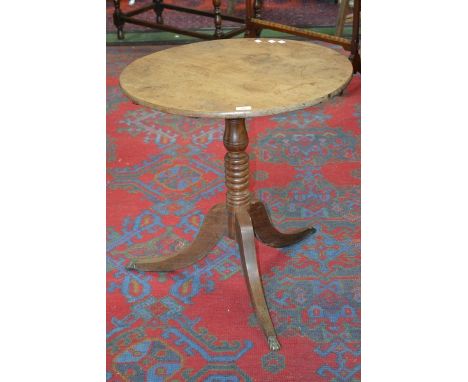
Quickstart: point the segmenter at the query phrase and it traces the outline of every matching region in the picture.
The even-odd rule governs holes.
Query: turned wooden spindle
[[[262,17],[261,14],[263,3],[263,1],[261,0],[254,0],[254,17],[259,19]]]
[[[215,13],[214,20],[215,30],[214,35],[216,38],[220,38],[223,36],[222,27],[221,29],[222,21],[221,12],[220,10],[221,0],[214,0],[212,1],[214,8],[214,15]]]
[[[156,14],[156,23],[158,24],[162,24],[164,23],[162,15],[164,8],[163,4],[163,0],[153,0],[153,5],[154,11]]]
[[[263,4],[263,0],[246,0],[246,25],[247,29],[245,33],[245,37],[260,37],[262,29],[256,24],[251,22],[251,19],[261,19],[262,15],[261,14]]]
[[[124,39],[124,35],[123,30],[124,22],[121,18],[122,12],[120,6],[120,0],[113,0],[114,6],[113,20],[114,24],[117,29],[117,36],[119,40],[120,40]]]
[[[237,209],[242,208],[247,209],[251,201],[251,197],[249,189],[249,156],[245,151],[249,141],[244,119],[225,119],[225,128],[223,140],[224,145],[227,151],[225,155],[225,181],[227,190],[226,203],[228,214],[228,236],[235,240],[235,220],[234,216]]]

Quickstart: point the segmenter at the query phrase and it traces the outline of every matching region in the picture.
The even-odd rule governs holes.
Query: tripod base
[[[130,264],[128,268],[144,271],[171,271],[186,267],[204,258],[224,235],[237,242],[241,257],[241,262],[252,303],[258,320],[268,341],[270,350],[279,350],[280,346],[268,309],[259,270],[255,242],[255,236],[267,245],[274,247],[282,247],[294,244],[300,241],[310,234],[314,233],[315,229],[311,228],[289,233],[280,232],[274,227],[268,215],[265,205],[260,201],[252,198],[249,188],[249,157],[245,150],[248,145],[248,136],[244,119],[225,119],[225,127],[223,142],[227,151],[225,158],[226,204],[218,204],[211,208],[204,221],[197,236],[191,245],[172,255],[162,258],[158,257],[135,261]]]
[[[253,200],[247,208],[239,208],[234,211],[235,234],[234,239],[238,242],[242,265],[251,300],[258,320],[267,339],[270,350],[279,350],[280,346],[269,313],[261,280],[255,246],[255,237],[267,245],[274,247],[283,247],[297,243],[310,234],[315,232],[315,228],[307,228],[303,230],[287,233],[280,232],[273,225],[268,215],[265,205],[260,200]],[[229,214],[225,204],[218,204],[211,208],[204,221],[197,236],[191,244],[173,255],[139,260],[131,262],[127,269],[158,272],[172,271],[189,266],[202,259],[208,254],[223,236],[228,236]]]

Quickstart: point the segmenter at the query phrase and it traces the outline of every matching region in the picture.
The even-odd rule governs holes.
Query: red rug
[[[107,98],[108,235],[107,272],[107,381],[212,381],[223,382],[246,381],[349,382],[360,380],[360,78],[356,75],[343,95],[323,104],[300,111],[247,120],[250,137],[249,151],[253,168],[252,187],[258,197],[268,204],[274,223],[282,230],[297,228],[313,222],[318,232],[301,243],[288,248],[276,249],[258,244],[261,269],[268,303],[282,348],[279,352],[270,352],[252,311],[235,243],[226,238],[202,261],[192,267],[172,273],[142,273],[126,271],[125,267],[132,258],[149,254],[167,255],[195,237],[207,208],[224,200],[222,135],[223,120],[192,119],[165,114],[132,104],[119,89],[118,76],[123,67],[138,57],[156,51],[156,47],[110,47],[108,51]]]

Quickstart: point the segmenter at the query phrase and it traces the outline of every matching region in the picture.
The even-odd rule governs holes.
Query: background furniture
[[[120,40],[124,38],[123,28],[126,23],[148,27],[154,29],[172,32],[207,40],[219,38],[229,38],[245,32],[245,37],[258,37],[263,29],[269,29],[311,39],[323,41],[339,45],[351,52],[349,57],[353,65],[354,72],[360,72],[360,18],[361,0],[354,0],[353,12],[352,35],[351,39],[341,37],[349,0],[343,0],[340,5],[336,36],[278,23],[263,19],[261,14],[264,0],[245,0],[246,10],[245,19],[220,13],[221,0],[212,0],[214,11],[210,12],[163,3],[165,0],[153,0],[152,4],[142,6],[127,12],[121,11],[120,0],[113,0],[114,4],[113,22],[117,29],[117,35]],[[163,9],[167,9],[213,18],[214,22],[214,31],[212,35],[165,24],[163,18]],[[225,33],[222,28],[222,19],[242,24],[240,27]],[[135,17],[147,11],[155,12],[155,22],[139,19]],[[231,1],[228,10],[234,7]]]
[[[350,15],[350,9],[352,10],[354,6],[354,1],[352,0],[341,0],[339,6],[337,21],[336,26],[335,35],[340,36],[342,37],[345,24],[353,21],[353,16],[352,12]]]
[[[246,24],[247,30],[246,35],[250,37],[255,37],[260,36],[262,29],[269,29],[287,33],[298,36],[340,45],[346,50],[350,51],[350,59],[353,65],[353,72],[361,72],[360,61],[360,22],[361,0],[354,0],[352,36],[351,40],[340,36],[335,36],[282,24],[267,20],[262,19],[261,13],[263,5],[263,0],[246,0]],[[347,5],[347,0],[341,0]]]
[[[186,35],[202,39],[225,38],[229,38],[244,32],[246,29],[244,23],[244,19],[228,15],[222,15],[220,11],[221,0],[212,0],[214,11],[210,12],[168,4],[164,3],[164,0],[153,0],[152,4],[141,6],[129,12],[122,12],[120,5],[120,0],[113,0],[114,4],[113,22],[117,29],[117,35],[119,39],[123,39],[124,35],[123,28],[125,23],[138,25],[160,30],[172,32],[183,35]],[[174,26],[168,25],[164,23],[163,14],[164,9],[170,9],[176,11],[183,12],[213,18],[215,30],[213,35],[179,28]],[[224,33],[222,27],[222,19],[243,24],[242,26],[227,33]],[[134,17],[147,11],[154,11],[155,15],[155,22],[146,21]]]

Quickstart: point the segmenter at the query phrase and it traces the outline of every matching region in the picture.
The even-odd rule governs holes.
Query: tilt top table
[[[300,231],[285,233],[279,231],[273,226],[264,204],[252,196],[249,190],[249,156],[245,151],[248,145],[248,136],[244,118],[275,114],[304,108],[321,102],[341,92],[351,80],[353,67],[347,58],[331,49],[310,43],[288,40],[245,39],[219,40],[196,43],[168,49],[138,59],[124,69],[120,77],[120,84],[124,92],[135,102],[164,112],[192,117],[224,118],[225,122],[223,142],[226,149],[225,164],[226,202],[212,207],[205,218],[198,234],[191,245],[172,255],[132,261],[128,268],[145,271],[170,271],[186,267],[205,257],[224,235],[238,242],[244,274],[254,309],[271,350],[279,350],[280,346],[268,309],[261,280],[254,240],[258,239],[271,247],[284,247],[298,242],[316,230],[311,227]]]

